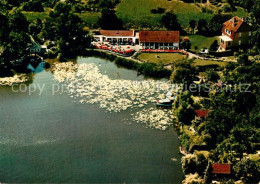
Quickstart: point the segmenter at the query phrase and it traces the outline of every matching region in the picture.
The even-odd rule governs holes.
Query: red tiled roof
[[[232,39],[234,39],[236,33],[239,32],[244,32],[249,31],[251,30],[251,26],[247,24],[244,20],[236,16],[227,21],[223,24],[222,33],[227,36],[231,38]],[[229,31],[231,31],[231,35],[228,35],[225,30],[227,29]]]
[[[213,163],[212,165],[212,169],[213,167],[212,173],[217,174],[230,174],[231,172],[231,168],[230,164],[221,164]]]
[[[140,31],[139,34],[140,42],[148,42],[165,43],[179,43],[179,31]]]
[[[242,19],[236,16],[232,18],[224,23],[225,29],[229,29],[227,30],[232,31],[237,32],[237,31],[244,22]]]
[[[210,111],[208,110],[195,110],[196,115],[199,117],[207,117]]]
[[[134,30],[100,30],[100,33],[105,36],[123,36],[130,37],[134,36]]]

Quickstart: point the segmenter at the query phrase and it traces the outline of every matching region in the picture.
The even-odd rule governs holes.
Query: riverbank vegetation
[[[109,53],[105,51],[93,50],[89,49],[91,50],[86,50],[84,53],[85,56],[95,56],[104,58],[113,61],[117,64],[125,67],[130,69],[134,69],[138,71],[138,73],[153,77],[160,78],[169,78],[171,74],[171,70],[166,69],[162,66],[164,65],[158,65],[154,63],[145,63],[139,62],[136,60],[119,56],[112,53]]]
[[[219,76],[221,82],[218,86],[216,82],[209,79],[205,82],[212,89],[208,91],[208,97],[195,102],[191,96],[202,96],[192,90],[199,88],[189,89],[178,97],[174,104],[174,111],[176,115],[180,132],[180,140],[183,147],[190,153],[197,153],[190,158],[183,158],[184,174],[190,174],[198,173],[201,179],[205,178],[207,172],[205,167],[202,173],[195,164],[198,164],[197,158],[198,151],[206,151],[208,155],[207,163],[230,163],[233,167],[233,177],[229,176],[222,179],[227,181],[242,180],[246,183],[253,183],[259,180],[259,159],[253,160],[246,156],[249,154],[256,154],[259,149],[259,92],[259,81],[260,77],[257,71],[260,67],[259,62],[249,60],[247,55],[241,55],[238,59],[238,63],[229,63],[222,71],[223,75]],[[185,73],[178,73],[176,71],[172,80],[178,83],[182,83],[179,79],[183,78],[188,85],[191,81],[193,76],[189,75],[189,72]],[[205,117],[198,117],[195,113],[195,109],[205,109],[209,111],[209,115]],[[182,65],[183,71],[189,71],[188,64]],[[243,170],[243,167],[248,167],[248,169]],[[247,175],[244,173],[252,173]]]

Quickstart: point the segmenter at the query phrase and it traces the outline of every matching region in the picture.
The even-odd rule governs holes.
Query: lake
[[[59,84],[54,78],[54,71],[49,68],[39,73],[32,75],[30,82],[27,87],[34,86],[42,86],[42,92],[39,88],[31,94],[19,90],[19,85],[14,88],[7,86],[0,86],[0,182],[10,183],[19,182],[27,183],[31,182],[38,183],[48,182],[59,183],[170,183],[181,183],[183,177],[180,160],[178,138],[172,126],[164,131],[148,127],[141,123],[136,123],[130,118],[130,114],[137,112],[139,108],[128,109],[117,112],[109,112],[105,109],[100,108],[99,103],[79,103],[78,99],[64,91],[53,93],[53,85]],[[112,62],[103,59],[92,57],[85,58],[79,57],[75,64],[86,64],[93,63],[99,70],[102,75],[107,75],[112,80],[121,80],[144,81],[149,80],[135,71],[120,67]],[[155,105],[150,103],[142,108],[150,108]],[[175,161],[170,160],[175,157]]]

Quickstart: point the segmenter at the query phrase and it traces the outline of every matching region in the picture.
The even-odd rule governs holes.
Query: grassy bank
[[[227,63],[227,62],[220,61],[206,60],[199,59],[195,59],[193,64],[196,66],[204,66],[213,65],[217,65],[221,67],[225,66]]]

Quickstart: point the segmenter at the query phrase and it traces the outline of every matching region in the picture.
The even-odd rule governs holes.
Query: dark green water
[[[43,92],[40,96],[38,91],[30,95],[26,92],[12,92],[11,87],[0,86],[0,182],[21,182],[26,183],[30,182],[39,183],[45,182],[64,183],[155,183],[181,183],[183,177],[181,168],[177,136],[172,127],[166,131],[162,131],[150,129],[135,123],[128,124],[124,123],[124,118],[129,118],[130,109],[119,113],[108,113],[94,105],[76,103],[65,93],[55,93],[55,96],[51,94],[52,84],[56,83],[53,79],[52,73],[48,71],[44,71],[33,76],[33,83],[29,85],[45,85]],[[113,63],[97,58],[79,58],[78,63],[90,62],[100,65],[101,72],[107,74],[112,78],[118,78],[136,80],[145,80],[143,76],[138,76],[135,71],[119,68]],[[176,157],[176,162],[169,160]]]

